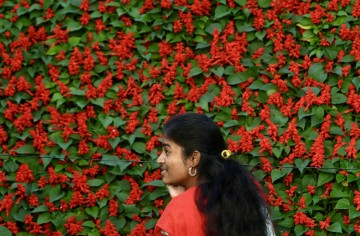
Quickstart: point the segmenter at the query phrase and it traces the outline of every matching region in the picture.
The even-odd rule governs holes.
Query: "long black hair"
[[[210,118],[202,114],[188,113],[172,116],[164,126],[164,136],[181,146],[183,149],[183,155],[186,160],[194,151],[198,151],[202,154],[200,160],[197,170],[199,178],[199,182],[196,194],[196,204],[199,210],[204,214],[206,221],[204,229],[207,235],[212,236],[223,235],[230,236],[234,235],[259,236],[263,236],[267,235],[267,209],[260,187],[255,183],[254,179],[251,175],[238,161],[231,158],[225,159],[221,156],[221,152],[228,148],[219,128]]]

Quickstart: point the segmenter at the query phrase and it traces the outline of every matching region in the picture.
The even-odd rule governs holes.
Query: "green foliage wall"
[[[359,71],[360,49],[360,0],[305,1],[297,0],[220,0],[167,0],[123,1],[68,0],[8,1],[0,0],[0,206],[0,235],[37,235],[151,235],[155,223],[169,199],[157,169],[156,158],[160,149],[161,125],[171,115],[188,111],[202,112],[214,119],[221,127],[231,150],[246,164],[266,190],[275,226],[279,235],[353,235],[360,232],[359,152],[360,146],[359,136],[360,88]]]

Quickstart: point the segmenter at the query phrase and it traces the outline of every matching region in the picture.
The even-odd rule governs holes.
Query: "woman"
[[[163,150],[157,161],[160,165],[163,182],[167,185],[172,198],[158,221],[155,230],[155,235],[186,236],[229,236],[233,235],[256,236],[272,235],[273,231],[261,190],[249,173],[235,160],[229,158],[230,154],[218,126],[206,115],[191,113],[173,116],[164,126]]]

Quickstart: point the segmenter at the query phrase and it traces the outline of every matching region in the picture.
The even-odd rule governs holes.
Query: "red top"
[[[195,193],[196,187],[191,187],[183,193],[171,199],[157,223],[155,229],[155,235],[162,235],[161,230],[165,231],[169,236],[206,236],[203,228],[204,224],[204,217],[199,211],[196,205],[195,200]]]

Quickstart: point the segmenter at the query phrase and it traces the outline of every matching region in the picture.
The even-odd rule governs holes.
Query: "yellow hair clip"
[[[221,152],[221,156],[225,159],[229,158],[231,155],[232,154],[230,150],[224,150]]]

